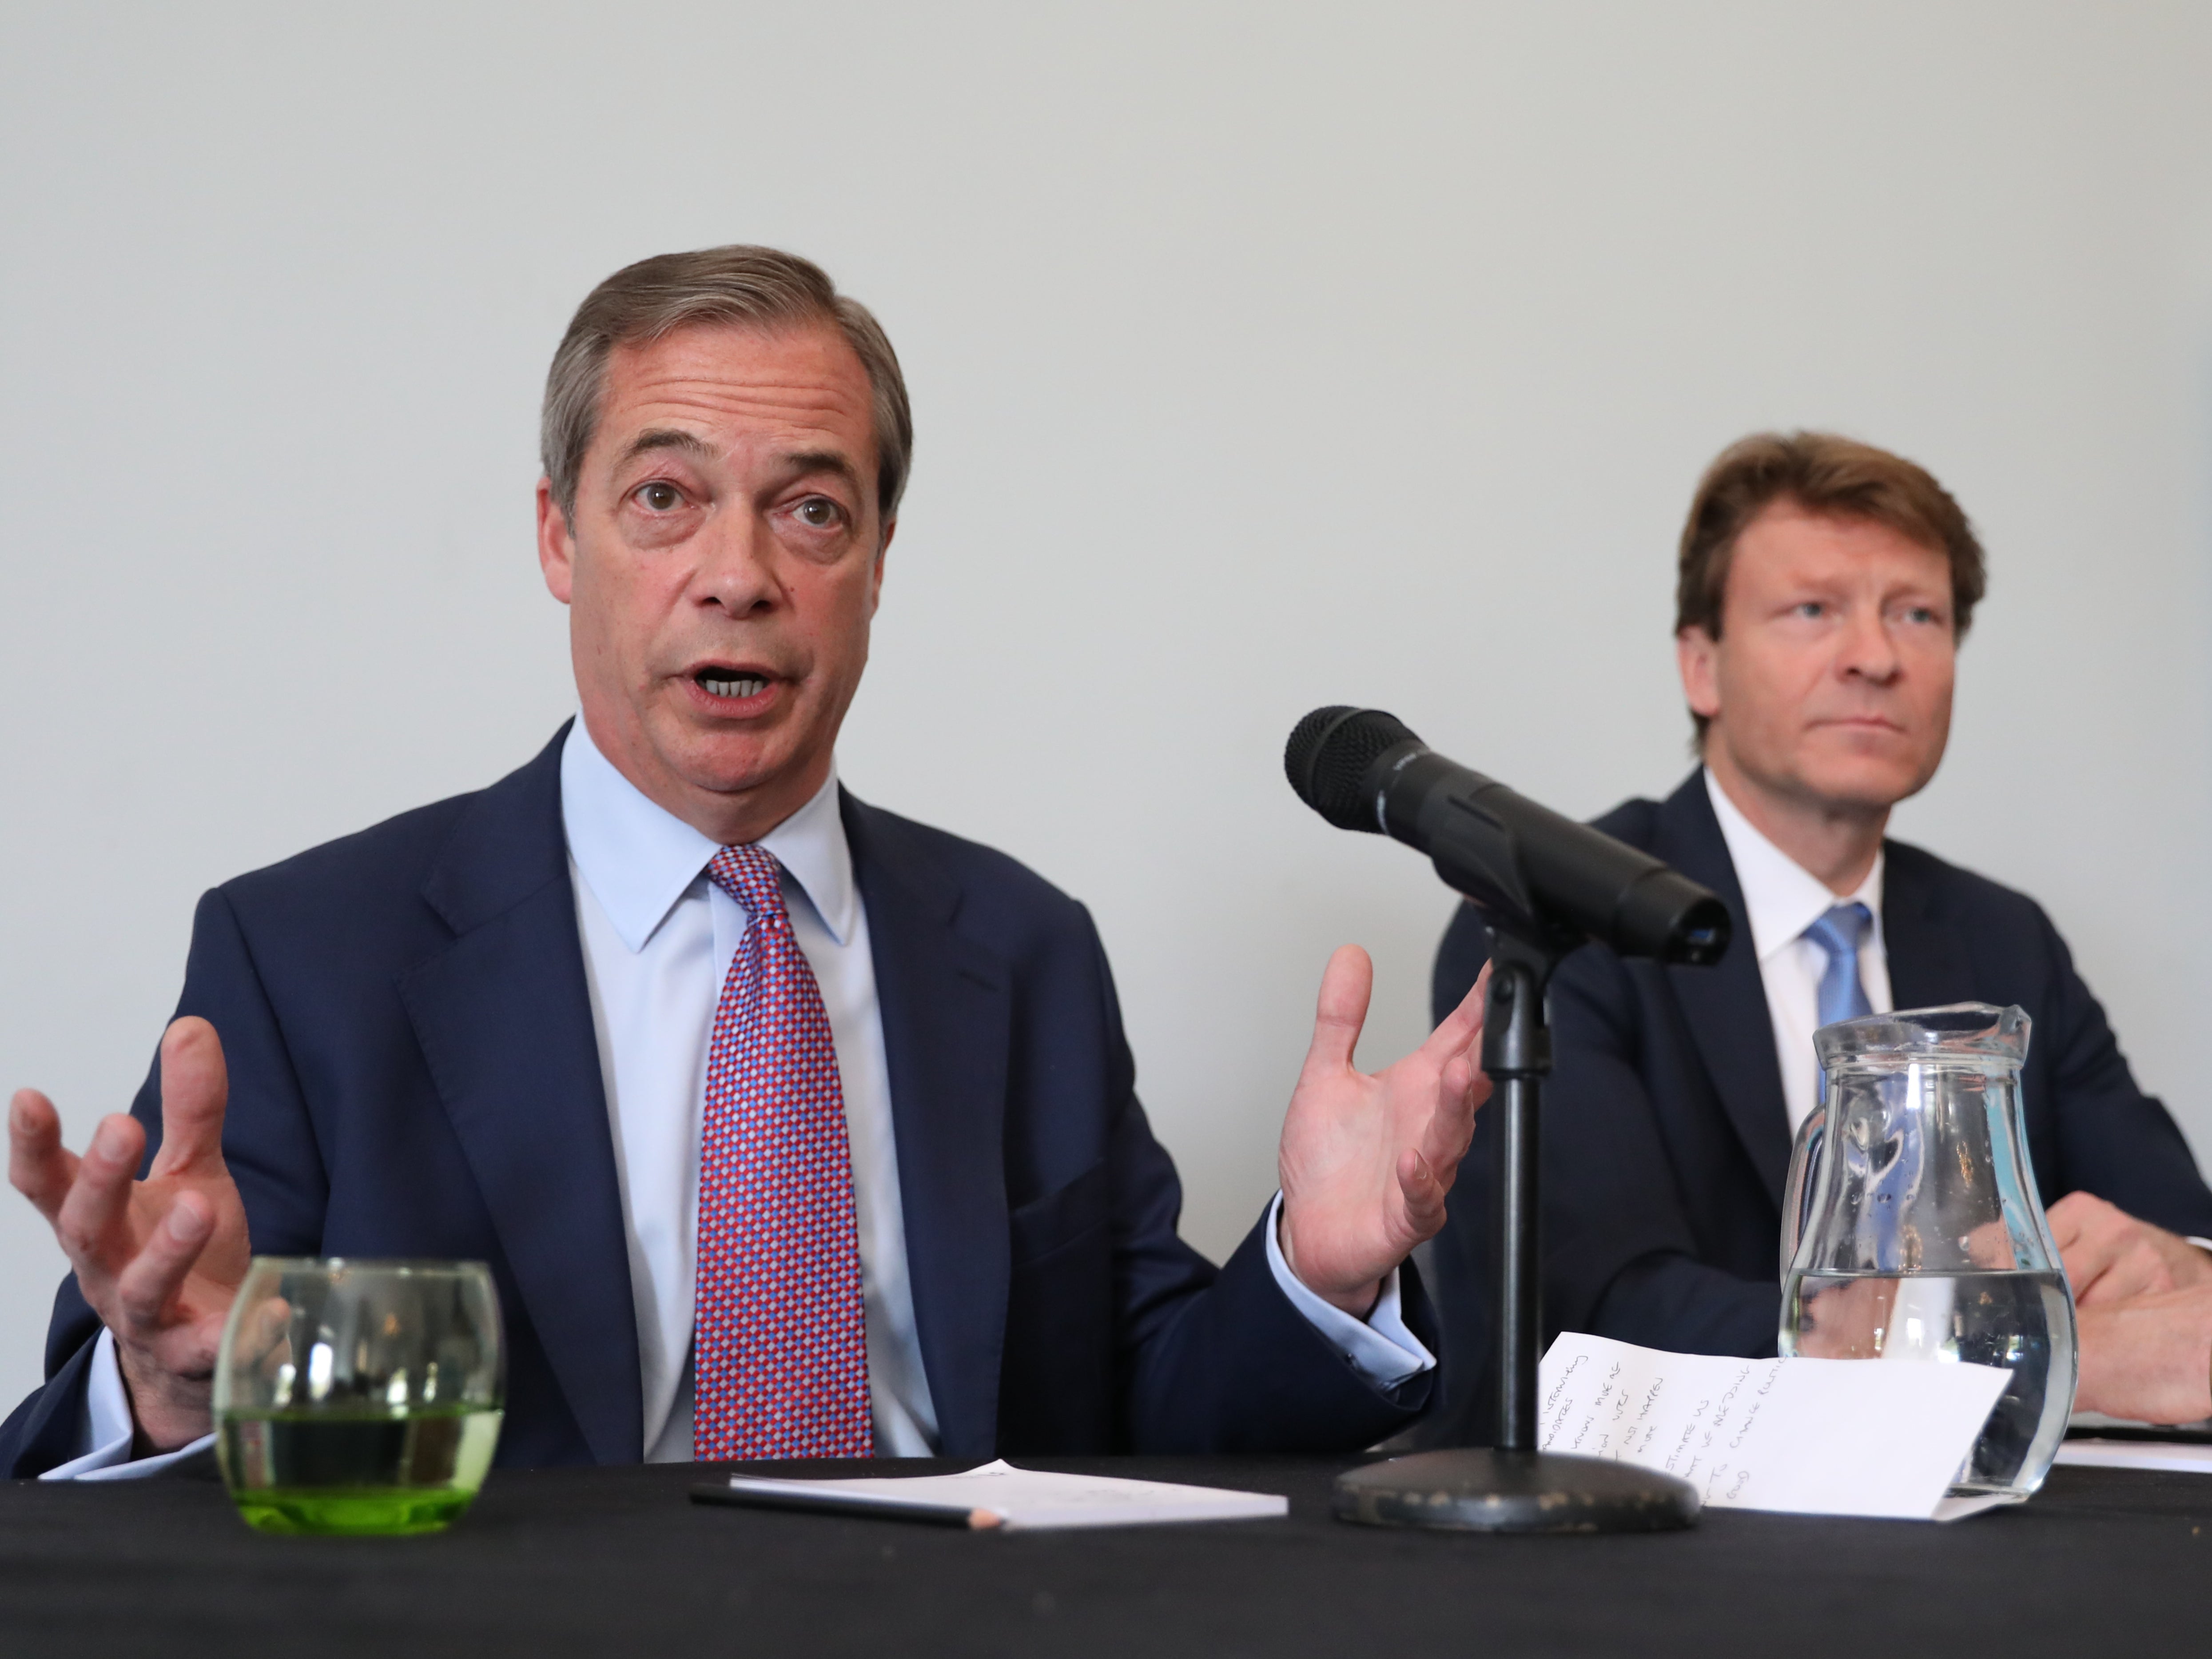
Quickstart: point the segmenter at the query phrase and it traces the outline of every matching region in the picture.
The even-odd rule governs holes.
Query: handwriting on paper
[[[1758,1360],[1664,1353],[1597,1337],[1565,1333],[1541,1364],[1539,1444],[1546,1451],[1626,1461],[1676,1476],[1697,1487],[1705,1504],[1798,1512],[1925,1518],[1933,1516],[2005,1386],[2007,1373],[1993,1368],[1948,1363],[1903,1364],[1801,1358]]]

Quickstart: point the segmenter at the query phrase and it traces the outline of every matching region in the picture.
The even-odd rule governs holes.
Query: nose
[[[1853,607],[1848,615],[1838,668],[1844,675],[1884,685],[1895,679],[1901,668],[1901,657],[1892,637],[1888,623],[1879,607]]]
[[[783,596],[773,561],[774,540],[762,517],[741,503],[732,503],[728,510],[716,513],[702,535],[702,554],[692,580],[692,595],[697,604],[719,609],[734,619],[753,619],[777,607]]]

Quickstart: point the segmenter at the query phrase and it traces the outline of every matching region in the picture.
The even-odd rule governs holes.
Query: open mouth
[[[769,683],[766,677],[738,670],[711,667],[699,670],[694,676],[695,683],[710,697],[732,701],[750,698],[764,691]]]

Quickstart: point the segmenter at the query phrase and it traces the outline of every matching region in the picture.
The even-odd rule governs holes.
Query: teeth
[[[710,694],[719,697],[738,699],[751,697],[764,689],[766,682],[763,677],[722,675],[709,672],[700,674],[700,682]]]

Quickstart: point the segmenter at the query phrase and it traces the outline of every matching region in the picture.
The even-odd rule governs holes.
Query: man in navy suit
[[[2047,917],[2033,900],[1883,834],[1890,809],[1933,777],[1948,739],[1956,650],[1984,588],[1983,554],[1965,515],[1930,475],[1903,458],[1825,434],[1752,436],[1719,456],[1699,486],[1681,541],[1677,627],[1680,668],[1703,765],[1666,802],[1629,801],[1596,824],[1710,887],[1730,906],[1736,943],[1718,968],[1676,969],[1585,948],[1563,964],[1551,991],[1557,1069],[1547,1095],[1543,1172],[1546,1324],[1680,1351],[1767,1356],[1778,1344],[1780,1199],[1794,1131],[1816,1099],[1812,1034],[1824,1017],[1971,1001],[2021,1005],[2034,1021],[2022,1089],[2029,1154],[2080,1307],[2082,1407],[2172,1422],[2212,1415],[2212,1256],[2191,1239],[2212,1235],[2212,1197],[2167,1112],[2136,1086],[2103,1014]],[[1454,1401],[1440,1416],[1479,1430],[1488,1350],[1486,1180],[1472,1180],[1435,1249]],[[1441,1006],[1470,985],[1488,952],[1480,918],[1463,906],[1442,942],[1434,981]]]
[[[204,1442],[216,1339],[250,1253],[465,1258],[490,1263],[507,1321],[506,1463],[624,1462],[715,1447],[951,1454],[1358,1448],[1405,1424],[1429,1397],[1431,1324],[1406,1253],[1436,1230],[1484,1088],[1473,1067],[1480,1002],[1472,996],[1415,1054],[1371,1077],[1350,1064],[1370,982],[1364,954],[1340,950],[1324,976],[1313,1045],[1285,1120],[1279,1199],[1220,1270],[1179,1241],[1174,1168],[1146,1125],[1102,947],[1085,911],[1006,857],[860,802],[836,783],[833,743],[861,675],[912,437],[896,359],[873,319],[803,259],[741,247],[649,259],[609,278],[577,313],[548,377],[538,549],[548,587],[568,608],[581,717],[509,778],[225,884],[200,904],[179,1012],[132,1113],[103,1119],[82,1159],[63,1148],[52,1104],[27,1090],[11,1106],[11,1180],[49,1219],[71,1263],[47,1343],[47,1382],[0,1430],[9,1474],[139,1473]],[[728,1413],[732,1386],[769,1389],[758,1418],[843,1422],[858,1437],[769,1440]],[[788,1101],[744,1080],[804,1077]],[[827,1135],[788,1132],[805,1113],[829,1113]]]

